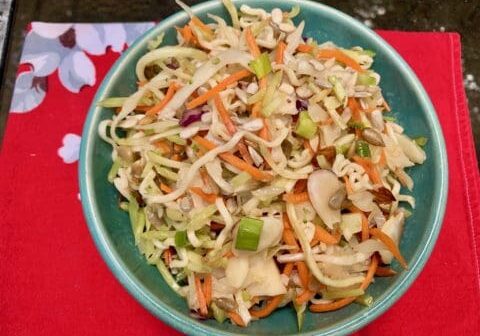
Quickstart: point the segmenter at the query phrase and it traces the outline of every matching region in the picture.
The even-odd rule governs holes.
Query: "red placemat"
[[[81,129],[92,98],[101,80],[124,47],[152,24],[34,24],[29,27],[11,109],[0,159],[0,335],[171,335],[176,333],[140,306],[122,287],[111,274],[95,249],[82,214],[78,193],[77,164]],[[460,37],[453,33],[409,33],[381,31],[381,35],[398,50],[419,76],[436,108],[446,140],[450,171],[448,204],[444,224],[432,256],[416,282],[394,306],[378,319],[357,333],[361,335],[403,335],[454,334],[471,335],[480,333],[480,266],[479,262],[480,182],[462,80]]]

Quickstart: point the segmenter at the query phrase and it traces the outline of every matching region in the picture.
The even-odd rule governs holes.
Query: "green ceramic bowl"
[[[412,217],[408,219],[401,244],[401,249],[411,268],[391,278],[378,278],[369,290],[376,302],[369,308],[354,304],[342,310],[323,314],[307,314],[301,335],[331,335],[348,334],[370,322],[384,312],[408,289],[427,261],[439,233],[444,212],[447,190],[447,164],[444,140],[434,109],[420,82],[402,58],[382,39],[372,31],[352,18],[327,6],[307,1],[285,0],[242,0],[234,3],[262,7],[269,11],[276,6],[286,11],[296,4],[301,6],[301,13],[294,21],[306,20],[305,35],[321,41],[331,40],[340,46],[349,47],[357,45],[377,51],[374,68],[382,77],[382,89],[393,110],[393,114],[410,135],[426,135],[429,139],[426,148],[428,159],[424,164],[411,170],[415,185],[414,195],[417,201],[417,208]],[[151,312],[170,325],[189,335],[237,335],[241,334],[268,335],[289,335],[298,334],[295,314],[291,307],[280,309],[267,318],[253,323],[247,328],[239,328],[228,323],[218,324],[213,320],[201,321],[190,318],[186,303],[167,286],[155,267],[149,266],[135,247],[127,214],[118,208],[118,196],[112,185],[107,182],[107,173],[111,165],[111,146],[101,140],[97,134],[97,124],[111,115],[111,110],[97,107],[96,102],[111,96],[124,96],[132,93],[136,90],[135,63],[146,51],[147,41],[164,31],[166,44],[175,44],[174,26],[183,26],[187,21],[187,14],[180,12],[164,20],[130,47],[114,65],[99,88],[91,107],[83,130],[79,173],[83,208],[91,233],[100,252],[113,273],[129,292]],[[228,14],[219,1],[209,1],[193,7],[193,11],[202,19],[208,22],[207,13],[216,14],[230,21]]]

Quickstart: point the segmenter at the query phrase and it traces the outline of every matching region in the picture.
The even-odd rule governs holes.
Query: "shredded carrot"
[[[163,140],[161,140],[154,143],[154,145],[160,150],[161,154],[165,155],[166,154],[170,154],[172,150],[170,146]]]
[[[191,43],[195,45],[199,43],[196,42],[198,42],[192,31],[191,27],[188,25],[183,26],[185,27],[180,28],[176,27],[176,29],[181,35],[185,43]]]
[[[341,237],[340,235],[336,236],[333,235],[319,225],[316,225],[315,228],[314,238],[328,245],[335,245],[339,243]]]
[[[242,327],[246,327],[245,323],[244,322],[238,313],[234,312],[235,311],[231,311],[227,313],[232,322],[237,325]]]
[[[283,223],[284,229],[288,229],[292,230],[292,228],[287,214],[285,212],[282,217],[283,219]]]
[[[320,49],[315,57],[320,58],[335,58],[339,62],[343,63],[346,65],[359,72],[364,72],[365,70],[361,68],[361,66],[353,59],[340,50],[338,49]],[[297,50],[304,53],[308,53],[312,51],[313,47],[305,44],[301,44],[297,46]]]
[[[137,85],[139,88],[143,86],[149,82],[147,81],[137,81]]]
[[[278,306],[281,302],[284,296],[282,293],[281,295],[279,295],[275,296],[268,300],[265,306],[258,310],[250,309],[250,314],[254,317],[259,318],[263,318],[269,316]]]
[[[163,253],[163,258],[165,262],[165,263],[168,267],[171,263],[172,259],[172,254],[170,249],[168,247]]]
[[[304,140],[304,146],[309,152],[313,157],[315,154],[315,152],[313,148],[311,147],[310,142],[309,140],[305,139]]]
[[[368,219],[364,212],[357,207],[353,205],[352,205],[347,209],[353,213],[357,213],[361,215],[362,220],[362,224],[361,239],[363,241],[367,240],[369,237],[369,226]]]
[[[224,254],[224,257],[230,258],[234,256],[233,252],[230,250]]]
[[[330,117],[325,120],[319,122],[320,127],[321,126],[325,125],[329,125],[333,124],[334,120],[333,122],[333,119]]]
[[[240,153],[245,162],[250,165],[253,165],[254,163],[249,151],[248,150],[247,146],[243,140],[243,138],[238,144],[237,146]]]
[[[371,261],[366,275],[360,287],[361,289],[366,290],[372,281],[378,266],[379,261],[378,257],[375,253],[371,259]]]
[[[304,192],[296,194],[294,193],[286,193],[284,194],[282,199],[286,202],[295,204],[304,202],[309,201],[309,197],[308,192]]]
[[[308,290],[309,286],[310,273],[308,268],[304,261],[297,261],[295,264],[295,265],[297,269],[300,280],[300,282],[303,288]]]
[[[294,267],[294,263],[287,263],[284,268],[282,274],[289,276],[290,276],[291,272],[292,272]]]
[[[366,216],[363,212],[360,212],[362,219],[362,223],[361,240],[364,241],[368,239],[369,239],[369,225],[368,220]]]
[[[344,176],[343,178],[345,182],[345,185],[348,196],[349,195],[353,193],[353,188],[349,179],[347,176]]]
[[[378,164],[378,166],[382,169],[387,165],[386,154],[385,155],[385,151],[382,147],[380,157]]]
[[[149,109],[146,113],[147,116],[153,116],[160,113],[162,110],[168,103],[171,100],[175,93],[179,88],[177,84],[173,82],[168,88],[164,98],[158,103]]]
[[[187,109],[192,109],[206,102],[220,92],[226,89],[230,85],[250,75],[252,73],[245,69],[236,72],[232,74],[223,80],[214,87],[203,94],[193,99],[186,104]]]
[[[170,158],[175,161],[179,161],[181,160],[181,156],[177,153],[176,153]]]
[[[350,109],[352,113],[352,119],[357,122],[361,120],[360,110],[361,110],[360,106],[357,101],[356,98],[352,97],[349,97],[348,100],[348,106]]]
[[[202,290],[202,287],[199,276],[195,276],[195,287],[197,299],[200,307],[199,308],[200,313],[203,317],[208,315],[208,311],[206,302],[204,294]]]
[[[236,132],[236,128],[231,119],[229,114],[224,105],[218,93],[214,97],[214,103],[221,118],[226,128],[230,135],[232,135]]]
[[[160,188],[163,192],[167,193],[171,193],[173,191],[171,187],[163,183],[160,184]]]
[[[198,17],[194,16],[193,15],[190,22],[197,27],[210,38],[213,38],[214,34],[213,30],[207,25],[201,21]]]
[[[290,229],[286,229],[286,227],[283,231],[282,236],[283,241],[289,246],[293,246],[296,248],[291,251],[295,252],[298,251],[298,245],[294,234],[292,230]]]
[[[354,301],[357,297],[350,297],[344,298],[330,303],[324,304],[314,304],[309,307],[310,311],[315,312],[324,312],[337,310],[349,304]],[[378,260],[375,254],[372,258],[367,274],[360,287],[361,289],[365,290],[371,282],[372,280],[378,265]]]
[[[279,64],[283,64],[284,60],[284,54],[287,44],[282,41],[280,41],[277,47],[275,58],[276,63]]]
[[[357,62],[349,56],[345,54],[345,53],[338,49],[320,49],[315,57],[320,58],[335,58],[336,60],[337,61],[342,63],[346,65],[359,72],[364,72],[365,70],[361,68],[361,67],[358,62]]]
[[[395,243],[389,236],[379,229],[377,228],[370,228],[369,232],[370,234],[371,235],[379,240],[386,246],[396,259],[397,259],[404,269],[408,269],[408,266],[406,261],[402,255],[398,247]]]
[[[295,303],[298,305],[304,304],[305,303],[309,301],[315,294],[316,293],[305,288],[295,299]]]
[[[248,27],[244,30],[245,36],[245,38],[249,49],[252,56],[256,58],[256,57],[260,56],[261,53],[254,36],[252,31],[251,31],[250,27]]]
[[[373,183],[382,185],[382,181],[380,175],[378,171],[374,165],[371,160],[367,159],[357,156],[353,156],[353,160],[364,168],[367,174],[370,178]]]
[[[215,203],[217,196],[217,195],[210,193],[206,193],[199,187],[190,187],[189,190],[199,196],[204,200],[209,203]]]
[[[298,179],[293,189],[293,193],[297,194],[300,193],[305,192],[307,188],[307,179],[300,179],[299,181]]]
[[[204,278],[203,288],[203,292],[205,297],[206,305],[209,306],[212,300],[212,276],[213,275],[209,274]]]
[[[262,181],[270,181],[273,177],[272,175],[257,168],[247,163],[241,159],[232,154],[228,152],[219,153],[219,157],[241,170],[246,172],[254,178],[254,179]],[[216,145],[204,138],[198,135],[193,138],[195,142],[209,150],[215,149]]]
[[[398,273],[391,268],[389,267],[377,267],[377,269],[375,273],[376,276],[383,277],[388,277],[393,276],[397,274]]]
[[[259,136],[263,139],[270,142],[271,138],[269,130],[268,125],[265,118],[262,118],[263,123],[263,127],[259,132]]]
[[[304,53],[308,53],[312,51],[313,49],[313,47],[309,45],[305,44],[299,44],[297,48],[298,51]]]

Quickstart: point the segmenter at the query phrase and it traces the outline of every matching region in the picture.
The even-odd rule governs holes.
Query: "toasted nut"
[[[371,128],[366,128],[362,130],[362,136],[365,140],[366,141],[371,144],[377,146],[385,147],[385,144],[380,133],[377,131]]]

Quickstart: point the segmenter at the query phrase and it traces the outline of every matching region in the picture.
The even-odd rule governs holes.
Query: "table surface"
[[[405,1],[385,0],[326,0],[321,2],[336,8],[356,18],[372,28],[418,31],[455,31],[460,33],[462,37],[464,64],[464,82],[469,102],[470,112],[476,145],[477,157],[480,157],[480,51],[478,47],[478,41],[480,21],[480,0],[429,0],[423,1],[409,0]],[[2,52],[2,44],[7,46],[4,63],[4,68],[0,67],[1,82],[0,103],[0,146],[6,124],[16,71],[21,52],[24,36],[24,29],[30,21],[67,22],[126,22],[160,20],[179,10],[174,0],[18,0],[0,0],[0,56]],[[184,2],[191,5],[202,1],[196,0],[184,0]],[[4,36],[8,37],[4,44]],[[6,31],[10,28],[7,36]]]

